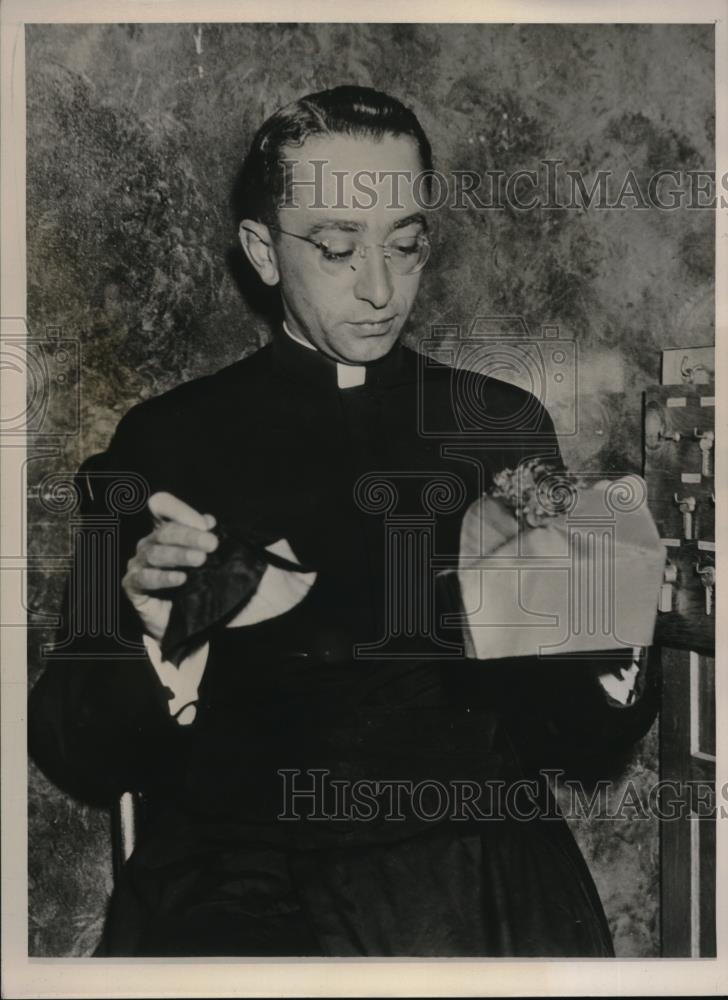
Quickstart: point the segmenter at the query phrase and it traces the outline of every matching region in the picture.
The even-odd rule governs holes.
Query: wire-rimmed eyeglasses
[[[392,272],[401,275],[408,275],[416,273],[424,267],[429,257],[431,246],[428,236],[423,233],[405,236],[398,236],[385,244],[366,244],[354,234],[343,233],[323,240],[318,240],[268,224],[268,228],[283,234],[307,242],[319,250],[319,264],[326,273],[333,275],[343,273],[348,269],[356,270],[357,262],[365,260],[369,249],[376,246],[383,251],[384,258]]]

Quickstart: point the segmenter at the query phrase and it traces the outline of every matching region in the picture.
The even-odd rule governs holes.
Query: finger
[[[200,566],[206,559],[207,553],[200,549],[169,545],[151,544],[145,548],[142,557],[147,566],[158,567]]]
[[[149,511],[159,520],[166,519],[174,520],[202,531],[206,530],[208,526],[204,516],[183,501],[169,493],[163,491],[152,494],[148,502]]]
[[[200,549],[206,552],[213,552],[218,546],[219,542],[217,537],[211,531],[200,531],[175,521],[167,521],[154,531],[154,539],[158,544],[171,545]]]
[[[144,593],[164,589],[177,587],[186,582],[187,574],[178,570],[168,570],[156,568],[145,568],[134,573],[131,581],[133,590],[139,593]]]

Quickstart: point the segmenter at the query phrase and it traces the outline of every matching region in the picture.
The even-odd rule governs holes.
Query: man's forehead
[[[283,154],[287,162],[287,180],[285,200],[280,212],[296,212],[318,221],[345,215],[365,225],[412,214],[419,210],[417,192],[422,186],[422,165],[416,143],[410,137],[387,135],[379,137],[338,135],[309,137],[300,147],[284,147]]]

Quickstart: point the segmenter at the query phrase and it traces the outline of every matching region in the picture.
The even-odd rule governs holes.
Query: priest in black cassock
[[[461,373],[404,347],[400,339],[430,253],[427,220],[414,178],[432,167],[430,145],[414,114],[388,95],[359,87],[341,87],[304,98],[274,114],[257,133],[243,168],[240,236],[245,253],[263,283],[279,290],[284,321],[267,346],[221,371],[135,406],[121,421],[106,452],[85,462],[76,478],[87,523],[109,514],[109,482],[146,482],[148,503],[114,508],[119,527],[118,562],[77,560],[66,595],[64,639],[30,696],[30,752],[53,782],[86,801],[107,805],[130,789],[144,801],[144,820],[136,847],[116,884],[98,956],[607,956],[613,953],[608,924],[586,865],[541,772],[607,758],[640,737],[655,718],[656,692],[648,663],[562,658],[477,661],[465,657],[458,628],[442,624],[448,596],[435,585],[436,570],[456,565],[462,515],[498,472],[534,455],[562,464],[551,418],[532,395],[493,378],[468,374],[467,398],[479,400],[483,424],[464,433]],[[84,618],[84,594],[118,593],[119,626],[108,636]],[[507,809],[493,809],[494,795],[473,801],[475,787],[506,790]],[[443,789],[458,808],[440,809]],[[352,181],[366,171],[368,195]]]

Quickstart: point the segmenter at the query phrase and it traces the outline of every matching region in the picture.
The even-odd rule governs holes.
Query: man
[[[614,751],[641,736],[655,716],[654,682],[641,677],[643,692],[629,708],[607,694],[602,662],[517,660],[486,663],[464,659],[456,630],[442,626],[432,566],[456,562],[462,514],[497,472],[535,454],[559,466],[558,443],[547,411],[529,395],[498,380],[476,377],[475,396],[484,403],[481,436],[463,438],[456,369],[428,363],[400,342],[431,249],[418,176],[432,167],[429,143],[413,113],[391,97],[366,88],[342,87],[301,99],[268,119],[254,139],[241,175],[240,239],[246,256],[262,283],[279,291],[284,322],[266,348],[210,377],[196,380],[132,409],[121,422],[106,453],[87,462],[78,477],[86,515],[108,514],[101,496],[109,476],[131,475],[148,483],[148,506],[120,512],[121,618],[115,637],[73,635],[30,696],[30,745],[39,763],[57,784],[91,801],[108,802],[128,788],[144,794],[145,818],[139,842],[116,887],[99,955],[610,955],[609,930],[589,872],[543,781],[525,784],[539,770]],[[503,815],[472,806],[441,817],[433,800],[442,786],[472,790],[473,781],[515,790]],[[94,587],[76,568],[69,596]],[[438,441],[422,433],[421,412],[442,432]],[[123,646],[143,641],[147,656],[130,659]],[[369,196],[355,184],[366,170]]]

